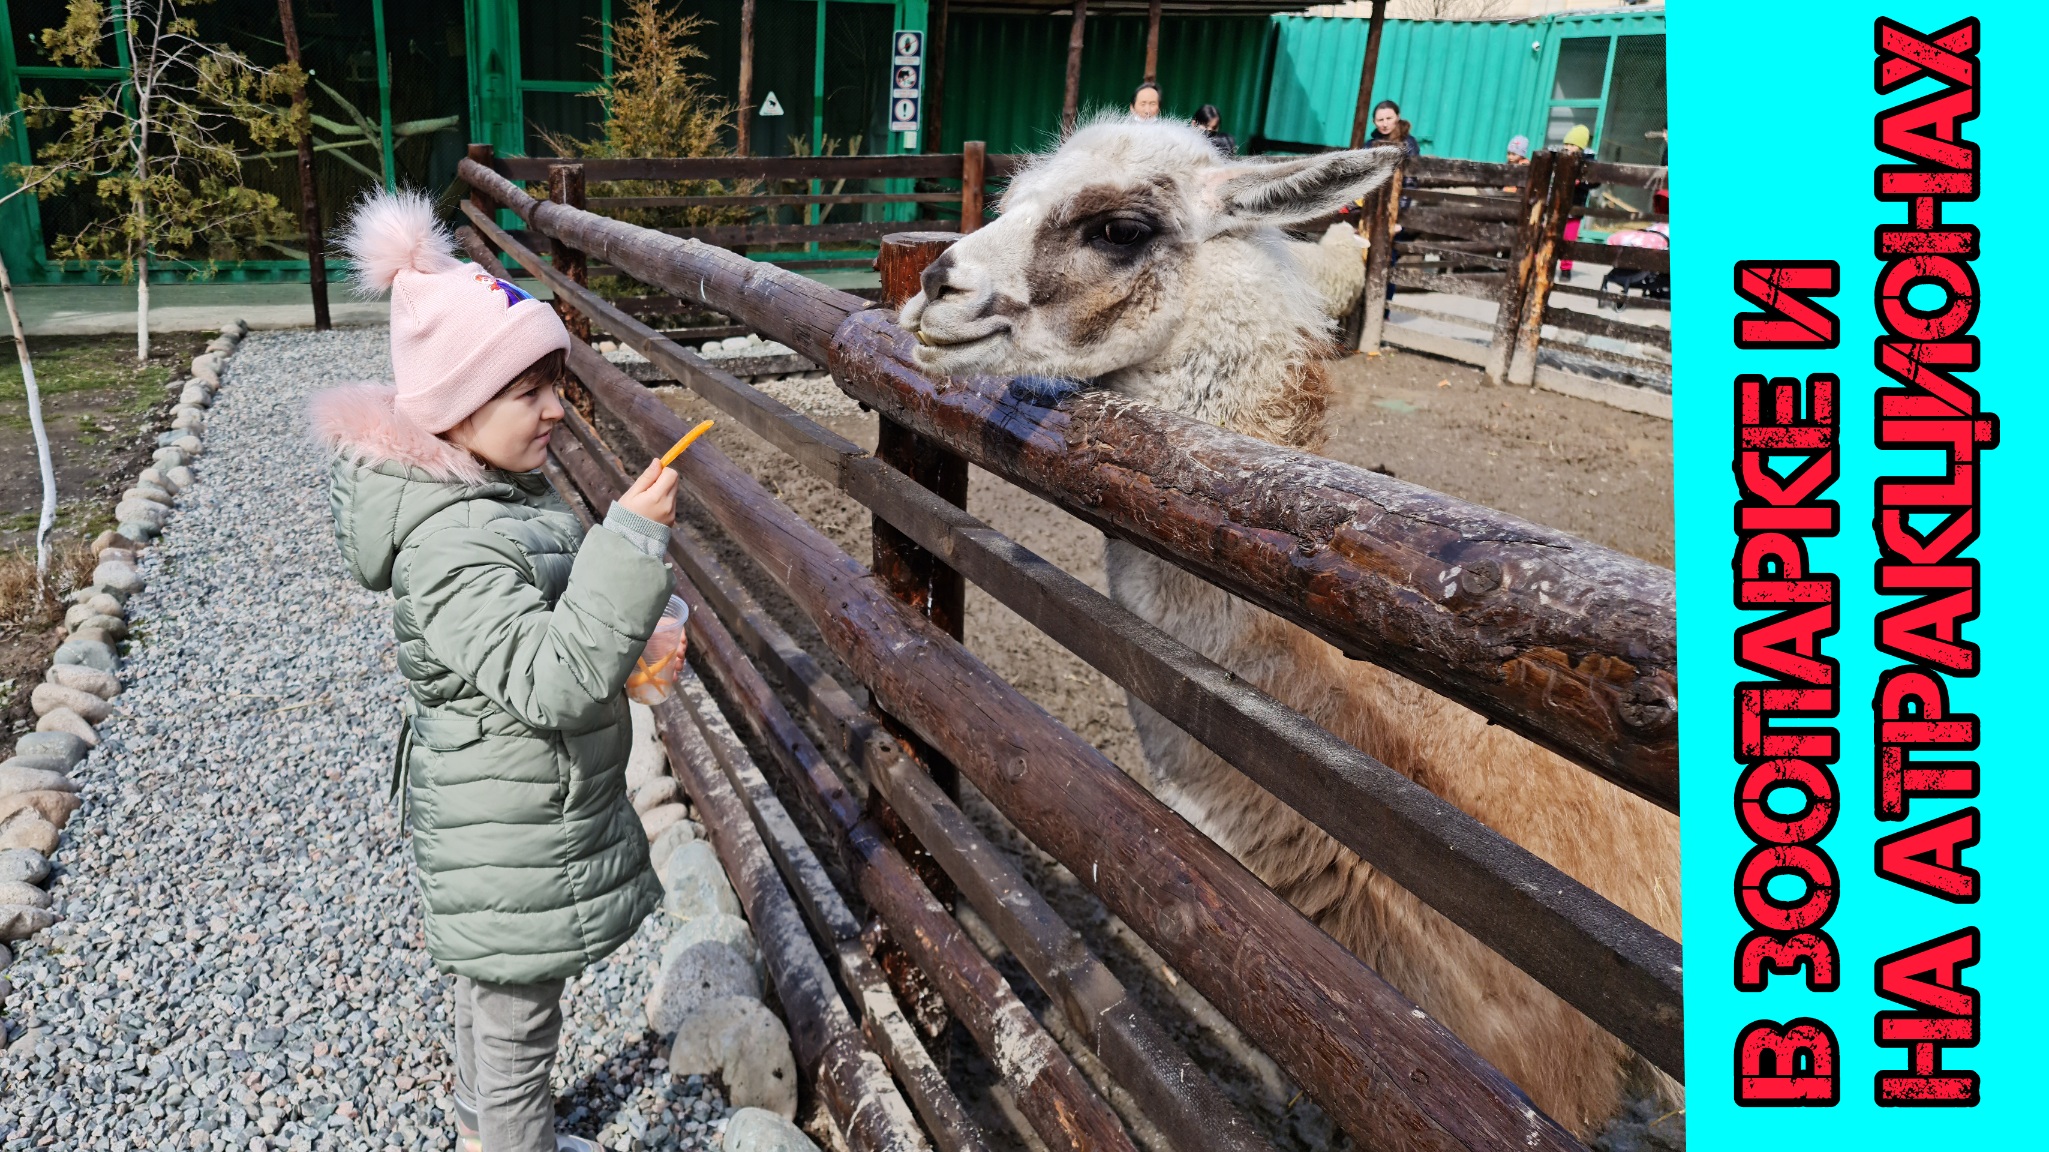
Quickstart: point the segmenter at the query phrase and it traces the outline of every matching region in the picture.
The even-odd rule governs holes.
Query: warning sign
[[[892,58],[892,84],[889,96],[889,131],[914,132],[920,127],[922,95],[923,32],[915,30],[898,30],[893,33]]]

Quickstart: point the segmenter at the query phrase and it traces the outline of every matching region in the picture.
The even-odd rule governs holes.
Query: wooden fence
[[[1663,361],[1577,342],[1556,341],[1551,347],[1613,366],[1661,376],[1669,373],[1670,328],[1624,321],[1628,309],[1669,312],[1669,299],[1632,295],[1614,318],[1561,305],[1560,296],[1602,298],[1602,288],[1558,282],[1559,263],[1567,260],[1669,275],[1669,251],[1657,248],[1598,244],[1565,238],[1569,220],[1586,227],[1663,222],[1664,214],[1637,211],[1597,193],[1602,186],[1654,187],[1662,183],[1665,169],[1588,161],[1581,153],[1553,150],[1537,153],[1526,167],[1422,156],[1404,163],[1399,193],[1394,181],[1370,198],[1364,210],[1369,241],[1367,290],[1346,332],[1363,349],[1377,349],[1384,340],[1481,366],[1495,382],[1535,383],[1544,327],[1663,350]],[[1484,345],[1433,333],[1385,327],[1380,306],[1390,282],[1400,289],[1455,294],[1495,304],[1490,341]],[[1433,319],[1472,327],[1479,321],[1406,303],[1402,307]],[[1582,198],[1605,202],[1577,205]]]
[[[871,268],[873,255],[844,251],[850,246],[873,247],[884,235],[916,228],[972,231],[985,217],[989,184],[1008,178],[1022,157],[988,154],[980,141],[969,141],[960,154],[801,157],[601,158],[497,157],[490,145],[471,145],[468,155],[512,180],[546,187],[550,200],[608,215],[627,211],[721,209],[746,218],[740,222],[663,228],[664,233],[745,252],[776,252],[807,269]],[[613,303],[635,317],[672,315],[692,305],[672,295],[658,294],[616,298]],[[681,186],[693,190],[677,195],[588,196],[587,185],[619,182]],[[874,207],[911,207],[918,218],[952,208],[956,215],[907,220],[831,220],[834,210],[854,206],[869,216]],[[682,340],[716,339],[750,332],[745,326],[713,323],[671,332]],[[577,272],[581,284],[586,273],[605,274],[617,271],[602,265]],[[550,252],[573,261],[574,253]]]
[[[773,579],[875,702],[871,712],[795,643],[687,526],[671,534],[696,663],[827,838],[807,844],[756,767],[707,709],[664,705],[661,723],[701,808],[761,935],[802,1067],[855,1148],[922,1147],[903,1100],[941,1148],[980,1148],[981,1139],[905,1027],[901,1004],[933,989],[984,1049],[1049,1148],[1129,1148],[1123,1126],[961,932],[947,901],[963,899],[988,923],[1150,1121],[1179,1149],[1262,1148],[1247,1124],[954,804],[943,783],[958,770],[1043,851],[1062,863],[1367,1147],[1577,1149],[1577,1143],[1496,1072],[1092,747],[1001,680],[960,644],[961,578],[972,580],[1675,1077],[1681,1069],[1680,947],[1582,885],[1129,613],[963,509],[970,461],[1335,643],[1445,694],[1668,808],[1677,810],[1676,624],[1670,571],[1379,475],[1104,397],[1049,395],[1031,380],[925,378],[886,308],[718,248],[532,197],[498,171],[468,160],[465,242],[483,260],[501,250],[552,287],[559,305],[618,339],[877,516],[873,568],[845,554],[707,443],[680,458],[685,491]],[[579,284],[572,271],[588,259],[761,332],[830,367],[842,389],[882,415],[880,448],[872,455],[693,354]],[[598,513],[628,479],[606,430],[634,460],[657,453],[683,431],[677,415],[581,344],[570,359],[593,403],[558,431],[551,470],[571,497]],[[899,303],[946,236],[887,239],[881,259],[886,304]],[[890,938],[879,965],[859,943],[849,905],[857,898],[879,917]],[[493,222],[502,206],[526,225],[515,233]],[[1486,578],[1444,585],[1451,566]]]

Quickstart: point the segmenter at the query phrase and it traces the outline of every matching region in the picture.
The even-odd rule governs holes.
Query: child
[[[622,687],[671,594],[671,576],[660,558],[673,517],[675,474],[651,465],[588,535],[539,474],[550,432],[564,414],[555,392],[571,337],[550,307],[479,266],[459,262],[423,195],[382,193],[359,205],[344,237],[360,290],[391,293],[391,357],[396,385],[345,386],[315,397],[314,430],[334,451],[330,501],[347,570],[368,589],[393,591],[398,668],[408,682],[393,787],[405,789],[430,957],[453,981],[458,1125],[465,1152],[598,1151],[596,1143],[555,1133],[550,1074],[561,1027],[559,997],[565,981],[625,943],[662,897],[649,868],[648,845],[623,787],[631,727]]]

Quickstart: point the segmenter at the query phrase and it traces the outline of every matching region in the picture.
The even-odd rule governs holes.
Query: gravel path
[[[332,539],[323,454],[308,442],[300,412],[310,390],[338,382],[388,376],[384,328],[251,335],[232,361],[212,418],[198,485],[140,567],[150,586],[129,605],[135,636],[103,744],[76,772],[87,805],[64,833],[51,892],[65,921],[17,951],[0,1068],[0,1149],[439,1149],[453,1146],[445,984],[423,952],[409,849],[387,794],[399,695],[386,596],[367,592],[344,577]],[[556,1085],[563,1126],[617,1149],[713,1147],[727,1110],[712,1089],[666,1077],[661,1038],[644,1032],[641,1002],[669,923],[657,914],[626,948],[572,984]]]

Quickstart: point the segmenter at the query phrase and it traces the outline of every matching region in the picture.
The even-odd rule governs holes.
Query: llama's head
[[[920,366],[944,373],[989,372],[1048,375],[1090,380],[1208,418],[1227,417],[1201,402],[1216,382],[1243,375],[1249,360],[1286,361],[1308,352],[1328,329],[1317,292],[1285,249],[1280,228],[1325,216],[1386,180],[1400,154],[1396,148],[1338,152],[1276,162],[1222,158],[1203,134],[1185,126],[1117,118],[1089,124],[1014,178],[996,221],[957,242],[925,271],[922,292],[904,307],[901,322],[918,336]],[[1195,361],[1211,383],[1186,378],[1161,396],[1151,381]]]

